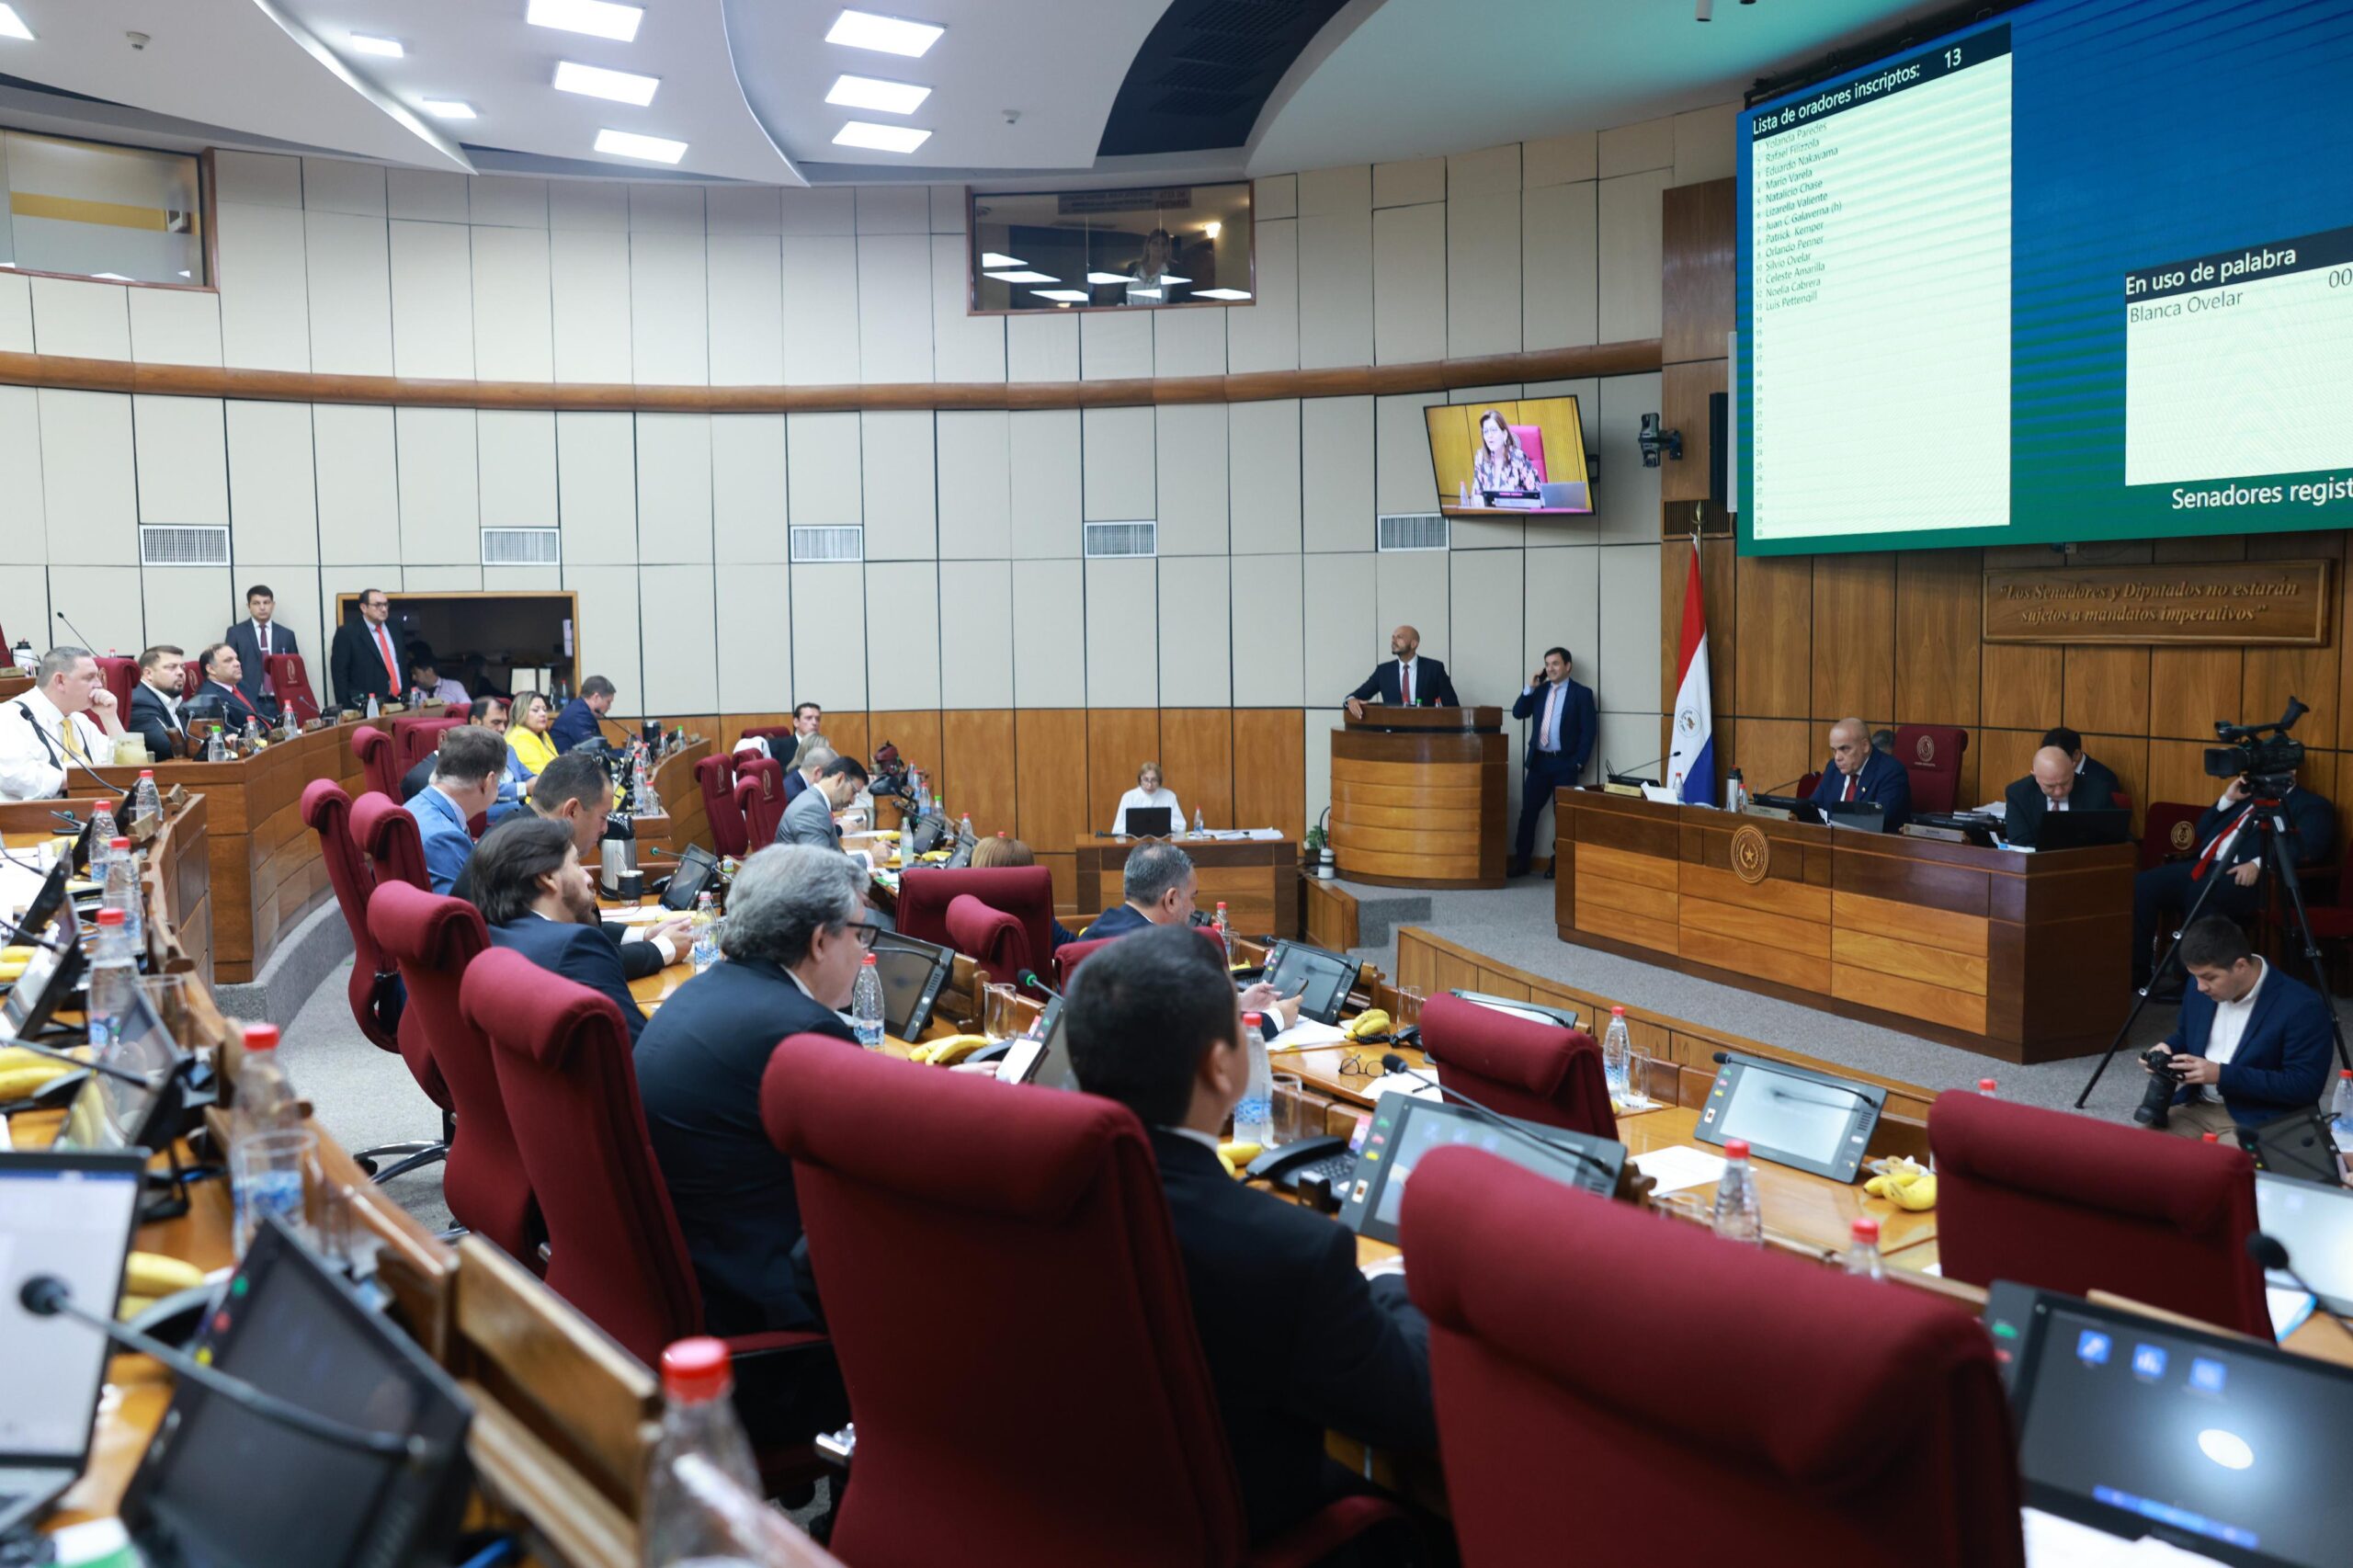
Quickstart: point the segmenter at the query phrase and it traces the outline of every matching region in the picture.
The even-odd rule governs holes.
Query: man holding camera
[[[2251,804],[2256,791],[2248,775],[2235,777],[2215,805],[2201,815],[2197,828],[2198,855],[2190,860],[2164,864],[2138,872],[2134,885],[2132,983],[2137,990],[2149,987],[2155,957],[2153,950],[2160,932],[2186,915],[2204,886],[2197,869],[2204,867],[2203,879],[2218,879],[2200,913],[2239,921],[2251,918],[2264,907],[2264,835]],[[2300,872],[2330,862],[2336,815],[2330,802],[2314,792],[2293,786],[2292,778],[2278,798],[2287,821],[2281,846]],[[2178,977],[2169,976],[2163,993],[2152,992],[2153,1001],[2177,1000]]]
[[[2326,1004],[2315,991],[2271,967],[2253,951],[2242,930],[2229,918],[2203,915],[2182,935],[2181,958],[2196,987],[2185,995],[2176,1027],[2163,1044],[2150,1048],[2142,1063],[2154,1079],[2134,1119],[2180,1137],[2197,1139],[2209,1132],[2228,1136],[2238,1126],[2252,1127],[2315,1105],[2330,1076],[2332,1029]]]

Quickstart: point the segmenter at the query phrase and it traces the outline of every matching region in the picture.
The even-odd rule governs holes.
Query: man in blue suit
[[[449,897],[475,846],[468,824],[471,817],[486,812],[497,798],[499,785],[505,772],[506,745],[502,736],[470,725],[445,731],[438,747],[438,759],[427,786],[404,805],[418,824],[432,892]]]
[[[2169,1065],[2183,1078],[2165,1131],[2193,1140],[2210,1132],[2229,1136],[2235,1127],[2255,1126],[2315,1105],[2331,1076],[2333,1033],[2326,1002],[2312,989],[2271,967],[2253,952],[2241,927],[2222,916],[2202,916],[2183,934],[2180,953],[2196,988],[2185,994],[2176,1027],[2164,1043],[2175,1052]]]
[[[1898,831],[1910,817],[1909,774],[1901,763],[1871,747],[1869,729],[1859,718],[1846,718],[1834,724],[1829,733],[1832,766],[1824,772],[1811,799],[1826,812],[1832,805],[1841,803],[1876,803],[1884,814],[1886,832]]]
[[[1367,699],[1377,697],[1388,705],[1452,707],[1460,705],[1443,664],[1434,659],[1425,660],[1418,657],[1419,632],[1412,626],[1399,626],[1392,633],[1392,660],[1377,667],[1345,700],[1348,716],[1361,720]]]
[[[551,724],[547,737],[559,753],[567,752],[583,742],[602,736],[600,722],[614,702],[618,689],[608,678],[593,675],[583,681],[579,695],[567,703]]]
[[[579,857],[570,824],[534,816],[513,818],[490,829],[475,850],[468,872],[472,898],[481,911],[494,944],[520,952],[539,967],[601,993],[615,1002],[634,1042],[644,1029],[647,1019],[630,992],[619,949],[603,933],[594,889]]]
[[[1558,788],[1574,786],[1583,774],[1596,740],[1596,708],[1590,688],[1571,679],[1572,656],[1565,648],[1556,646],[1546,651],[1541,666],[1512,706],[1513,718],[1532,722],[1524,739],[1522,806],[1509,875],[1518,878],[1529,870],[1538,820]]]

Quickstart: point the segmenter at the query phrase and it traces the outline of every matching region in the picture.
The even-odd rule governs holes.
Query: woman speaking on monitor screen
[[[1474,457],[1474,487],[1483,494],[1505,493],[1537,493],[1542,479],[1500,412],[1491,408],[1482,415],[1478,426],[1479,439]]]

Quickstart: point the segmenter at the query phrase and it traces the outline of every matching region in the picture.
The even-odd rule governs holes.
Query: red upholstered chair
[[[1550,479],[1546,460],[1542,428],[1532,424],[1508,426],[1519,446],[1534,466],[1540,480]]]
[[[453,1218],[471,1232],[485,1236],[519,1261],[537,1267],[532,1192],[505,1111],[488,1041],[462,1013],[459,1000],[464,973],[490,946],[481,913],[470,903],[421,891],[401,881],[381,881],[369,901],[368,927],[379,949],[397,966],[407,989],[407,1003],[399,1028],[402,1053],[412,1064],[428,1060],[449,1089],[455,1113],[454,1134],[447,1157],[443,1189]]]
[[[792,751],[797,748],[798,742],[794,724],[789,723],[749,728],[741,732],[741,738],[759,738],[771,741],[771,751],[781,750],[786,753],[782,758],[773,758],[780,762],[789,762]],[[774,745],[774,741],[780,737],[791,741],[791,745],[781,747]]]
[[[422,891],[429,891],[430,883],[416,821],[393,797],[372,791],[363,793],[351,808],[351,829],[354,840],[369,858],[376,883],[400,880]]]
[[[1913,812],[1949,812],[1954,810],[1959,786],[1961,763],[1968,746],[1968,732],[1958,727],[1900,725],[1896,731],[1894,756],[1908,772]]]
[[[1794,791],[1801,798],[1811,796],[1813,791],[1820,784],[1823,775],[1817,770],[1801,776]]]
[[[845,1049],[835,1040],[796,1035],[776,1048],[762,1080],[761,1116],[769,1136],[792,1159],[801,1209],[858,1434],[854,1483],[845,1492],[830,1545],[846,1562],[882,1568],[924,1564],[1118,1563],[1126,1568],[1311,1563],[1395,1510],[1362,1497],[1327,1508],[1284,1540],[1250,1553],[1237,1483],[1197,1334],[1154,1161],[1142,1126],[1125,1107],[1091,1096],[1019,1090]],[[953,1301],[959,1320],[991,1325],[987,1354],[937,1329],[941,1302]]]
[[[2140,849],[2140,869],[2151,869],[2168,860],[2188,858],[2197,848],[2197,824],[2207,806],[2170,801],[2154,801],[2147,807]]]
[[[734,788],[734,808],[743,820],[747,852],[774,844],[784,809],[780,794],[770,792],[764,779],[755,775],[737,778]]]
[[[468,722],[465,717],[417,717],[403,715],[391,720],[394,764],[397,774],[404,776],[420,761],[437,750],[441,733]],[[400,791],[395,788],[391,793],[397,799]]]
[[[1076,970],[1092,952],[1121,938],[1115,936],[1110,937],[1071,942],[1053,951],[1053,961],[1058,989],[1067,989]],[[1213,944],[1219,945],[1222,952],[1222,945],[1212,928],[1202,926],[1194,928]]]
[[[957,943],[948,925],[947,911],[958,895],[969,895],[995,910],[1013,915],[1024,928],[1029,967],[1035,967],[1053,952],[1053,893],[1051,869],[1043,866],[951,869],[929,868],[908,869],[902,875],[897,913],[900,932],[922,940],[954,947],[978,960],[982,955]],[[1017,980],[1017,971],[1001,972],[1002,980]]]
[[[200,689],[205,678],[200,656],[190,656],[184,661],[183,666],[181,699],[185,701],[193,699]]]
[[[374,725],[364,724],[354,727],[350,737],[355,758],[360,763],[368,788],[396,801],[400,799],[400,786],[404,769],[397,765],[396,753],[390,733]]]
[[[1023,922],[1012,915],[992,908],[970,893],[961,893],[949,903],[946,922],[954,949],[972,959],[978,967],[995,978],[1015,984],[1022,973],[1035,967]]]
[[[1502,1114],[1613,1140],[1618,1137],[1600,1049],[1587,1033],[1516,1017],[1450,994],[1430,995],[1421,1013],[1422,1043],[1435,1060],[1440,1084],[1461,1091]]]
[[[713,836],[716,851],[723,857],[744,858],[749,851],[745,819],[735,800],[733,759],[729,756],[712,756],[698,760],[693,769]]]
[[[114,695],[118,704],[118,712],[127,720],[131,710],[131,695],[140,676],[136,659],[111,654],[96,656],[104,684]]]
[[[1940,1300],[1759,1249],[1724,1244],[1704,1231],[1566,1187],[1472,1148],[1445,1148],[1423,1159],[1404,1197],[1401,1224],[1411,1296],[1428,1316],[1440,1451],[1462,1561],[1475,1568],[1536,1568],[1563,1562],[1561,1478],[1574,1476],[1581,1495],[1621,1500],[1656,1495],[1660,1476],[1674,1474],[1674,1531],[1686,1541],[1723,1540],[1745,1568],[2019,1568],[2019,1485],[2010,1421],[1990,1341],[1972,1316]],[[1584,1512],[1574,1545],[1577,1561],[1630,1564],[1657,1556],[1654,1510],[1609,1506]],[[1624,1350],[1664,1331],[1688,1350],[1667,1367]],[[1726,1333],[1722,1303],[1741,1302],[1739,1330]]]
[[[2002,1278],[2079,1296],[2098,1290],[2268,1340],[2272,1335],[2261,1269],[2245,1249],[2257,1225],[2252,1158],[2236,1145],[2202,1143],[1959,1091],[1948,1091],[1932,1105],[1927,1129],[1938,1175],[1938,1237],[1945,1276],[1982,1285]]]
[[[263,662],[277,699],[283,709],[290,708],[299,722],[307,723],[320,716],[320,710],[301,654],[271,654]]]

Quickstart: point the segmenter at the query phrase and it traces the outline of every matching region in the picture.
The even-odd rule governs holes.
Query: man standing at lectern
[[[1388,705],[1450,707],[1460,706],[1444,665],[1439,661],[1418,659],[1419,632],[1412,626],[1399,626],[1391,635],[1392,660],[1381,665],[1346,700],[1346,709],[1350,718],[1362,719],[1367,699],[1376,696]]]
[[[1541,666],[1512,706],[1513,719],[1534,722],[1525,744],[1522,807],[1508,876],[1525,876],[1530,868],[1536,827],[1544,807],[1552,802],[1556,788],[1574,787],[1581,777],[1596,740],[1596,710],[1591,689],[1569,677],[1573,660],[1567,649],[1556,646],[1546,651]]]

